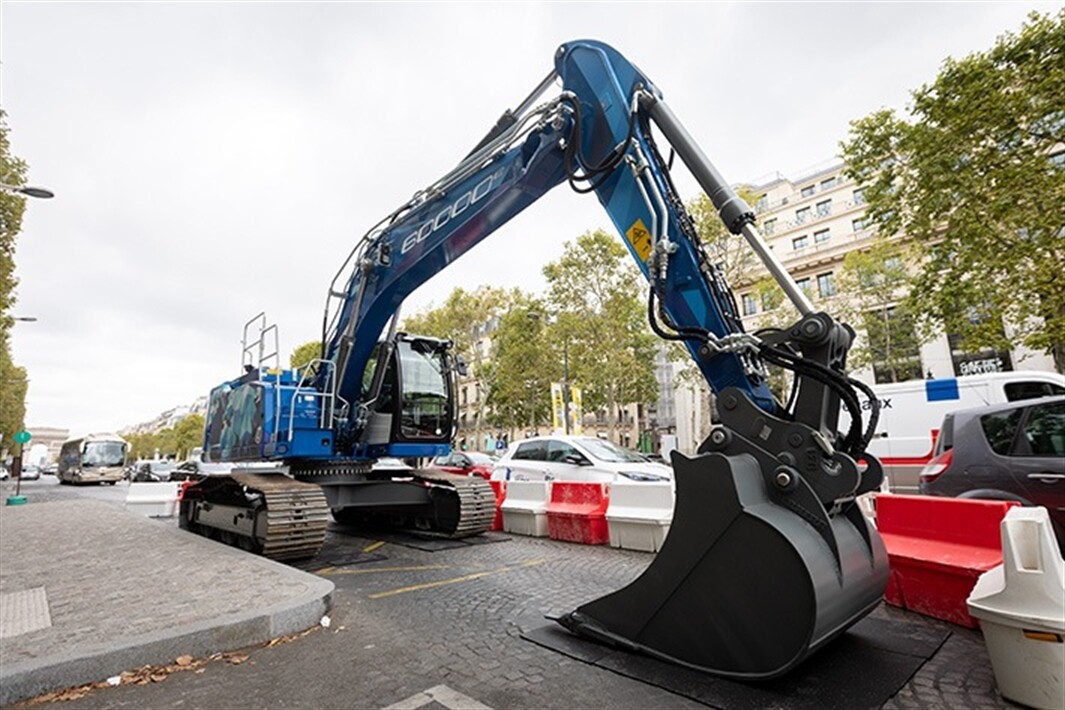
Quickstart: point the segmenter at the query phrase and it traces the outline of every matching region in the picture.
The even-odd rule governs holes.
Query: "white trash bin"
[[[1065,564],[1062,558],[1045,507],[1015,507],[1010,510],[1002,521],[1003,563],[983,574],[978,580],[967,601],[970,615],[979,619],[1000,693],[1007,699],[1036,708],[1058,710],[1065,708]]]

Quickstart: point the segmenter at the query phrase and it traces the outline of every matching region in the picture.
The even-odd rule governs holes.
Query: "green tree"
[[[493,351],[492,359],[484,364],[483,376],[487,386],[486,404],[489,408],[490,423],[503,428],[527,429],[533,432],[550,416],[550,387],[557,364],[550,349],[546,347],[542,335],[543,323],[529,314],[546,313],[546,308],[542,301],[515,293],[509,307],[500,317],[499,325],[492,335]]]
[[[10,330],[13,325],[11,310],[16,301],[15,253],[17,237],[21,229],[26,200],[19,195],[0,190],[0,451],[10,447],[14,434],[23,428],[25,412],[25,397],[27,389],[27,374],[24,368],[17,366],[12,360],[10,350]],[[0,108],[0,182],[16,186],[25,184],[27,166],[25,162],[11,154],[5,112]]]
[[[878,238],[869,250],[850,252],[845,258],[836,280],[838,290],[848,297],[840,300],[835,312],[839,319],[852,325],[858,332],[858,337],[848,356],[848,364],[855,368],[873,366],[876,382],[894,382],[922,377],[919,349],[923,339],[915,326],[916,319],[906,298],[911,286],[914,267],[906,245],[901,242]]]
[[[922,252],[922,263],[908,300],[910,310],[928,327],[937,326],[962,337],[969,347],[1003,347],[1002,321],[1011,325],[1010,347],[1019,344],[1052,353],[1059,372],[1065,369],[1065,250],[1061,247],[1065,228],[1065,165],[1062,160],[1065,132],[1065,12],[1050,15],[1032,14],[1019,32],[1002,34],[990,50],[945,61],[935,81],[913,92],[909,118],[899,118],[893,110],[881,110],[851,123],[850,137],[841,145],[849,174],[864,186],[870,214],[882,235],[906,234]]]
[[[482,286],[470,292],[460,287],[453,290],[442,306],[430,309],[422,313],[407,316],[403,322],[403,328],[406,332],[453,340],[455,354],[461,357],[468,365],[468,376],[473,383],[475,421],[473,425],[473,438],[479,442],[485,422],[486,401],[490,391],[490,384],[484,373],[489,355],[481,346],[486,333],[485,325],[506,311],[508,305],[525,298],[519,290],[507,291],[497,287]]]
[[[298,369],[302,368],[313,360],[321,357],[321,341],[317,340],[313,340],[302,344],[294,349],[290,356],[289,365],[291,369]]]
[[[614,237],[600,230],[581,235],[573,242],[567,242],[560,260],[545,265],[544,274],[548,283],[547,307],[558,316],[546,339],[553,351],[552,381],[560,381],[564,349],[568,342],[569,380],[582,388],[585,412],[606,408],[611,439],[616,431],[618,407],[631,402],[649,404],[657,399],[657,384],[654,377],[654,352],[657,341],[646,321],[646,283],[627,251]]]
[[[179,460],[187,459],[193,448],[203,446],[204,440],[205,421],[203,416],[199,414],[190,414],[179,421],[173,428],[173,452]]]

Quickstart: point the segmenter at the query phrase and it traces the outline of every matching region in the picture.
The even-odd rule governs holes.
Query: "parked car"
[[[0,463],[0,481],[7,480],[10,474],[8,468],[4,465]]]
[[[39,480],[41,476],[41,469],[36,465],[29,465],[23,467],[20,473],[20,478],[24,480]]]
[[[57,474],[58,464],[56,463],[47,463],[41,468],[42,474],[55,476]]]
[[[140,461],[130,479],[133,482],[162,482],[169,481],[172,471],[177,467],[173,461],[163,460]]]
[[[169,480],[174,481],[197,480],[207,476],[214,475],[227,474],[231,472],[233,465],[229,464],[205,462],[195,459],[190,459],[180,463],[169,473]]]
[[[430,467],[450,473],[469,476],[480,476],[486,480],[490,479],[496,460],[484,453],[468,451],[453,451],[451,454],[434,458]]]
[[[613,482],[617,480],[646,481],[668,481],[672,479],[672,467],[650,461],[641,454],[621,447],[607,440],[591,437],[565,436],[552,436],[527,439],[514,442],[495,466],[491,476],[491,480],[554,480],[588,482]]]
[[[1065,396],[1055,396],[958,411],[945,416],[933,457],[920,475],[920,490],[923,494],[969,498],[1011,500],[1026,505],[1044,506],[1048,511],[1060,546],[1065,554]]]

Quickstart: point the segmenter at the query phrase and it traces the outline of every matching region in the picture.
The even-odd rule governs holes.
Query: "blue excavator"
[[[333,280],[326,301],[320,357],[296,372],[269,362],[271,327],[262,316],[245,326],[243,373],[211,391],[204,449],[210,461],[273,462],[203,479],[186,490],[181,506],[181,526],[278,560],[314,556],[322,545],[330,513],[338,522],[385,521],[445,536],[473,535],[488,529],[493,513],[493,494],[480,478],[375,465],[379,460],[446,454],[455,432],[455,381],[464,366],[446,341],[396,332],[397,311],[411,292],[559,184],[596,196],[648,282],[647,317],[657,336],[683,344],[718,397],[720,420],[694,457],[672,452],[677,500],[670,535],[648,569],[630,585],[561,616],[557,621],[578,635],[727,677],[754,679],[779,676],[873,609],[885,589],[889,569],[884,545],[855,500],[881,486],[881,464],[866,450],[877,420],[875,409],[863,420],[858,391],[878,401],[844,369],[855,331],[815,308],[756,231],[754,213],[715,169],[647,76],[609,45],[582,39],[558,47],[552,71],[516,109],[509,110],[453,170],[415,195],[365,233]],[[790,328],[745,333],[730,287],[687,212],[670,176],[673,155],[679,157],[712,202],[728,231],[748,242],[800,314]],[[767,385],[766,364],[791,370],[795,384],[787,402],[777,401]],[[838,431],[841,406],[850,414],[847,431]]]

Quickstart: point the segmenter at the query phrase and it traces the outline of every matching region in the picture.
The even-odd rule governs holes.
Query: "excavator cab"
[[[363,394],[359,417],[362,422],[363,438],[368,456],[427,457],[447,454],[454,434],[455,420],[455,375],[459,367],[450,352],[451,341],[399,333],[392,340],[378,343],[363,375]]]

